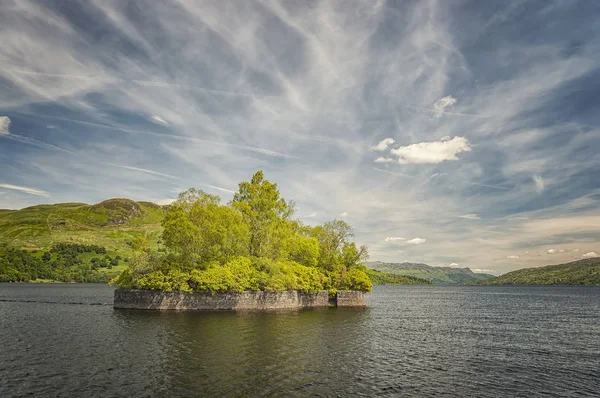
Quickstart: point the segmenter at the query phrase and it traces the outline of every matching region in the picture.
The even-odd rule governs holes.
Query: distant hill
[[[553,265],[535,268],[528,268],[516,270],[492,279],[477,282],[483,284],[526,284],[549,285],[559,284],[594,285],[600,285],[600,258],[586,259],[563,264]]]
[[[417,278],[412,276],[408,276],[395,274],[385,273],[371,269],[367,269],[367,274],[373,283],[377,285],[388,284],[400,284],[404,285],[425,284],[432,284],[432,282],[428,280]]]
[[[463,284],[476,282],[494,277],[493,275],[480,273],[474,273],[470,268],[436,267],[420,263],[388,263],[377,261],[365,263],[366,267],[375,270],[386,273],[414,277],[430,281],[437,284]]]
[[[100,245],[111,251],[131,252],[128,243],[140,235],[146,236],[152,246],[156,249],[162,230],[161,223],[165,211],[163,207],[149,202],[137,202],[127,199],[108,199],[95,205],[79,203],[65,203],[49,205],[39,205],[17,210],[0,210],[0,243],[12,247],[34,250],[50,248],[56,242],[67,242]]]

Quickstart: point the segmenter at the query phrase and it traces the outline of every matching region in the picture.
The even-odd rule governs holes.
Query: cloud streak
[[[48,192],[37,189],[9,184],[6,184],[0,183],[0,188],[5,189],[16,191],[24,193],[31,195],[47,197],[50,196]]]

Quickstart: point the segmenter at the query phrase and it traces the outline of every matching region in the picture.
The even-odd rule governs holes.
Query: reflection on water
[[[325,309],[284,312],[210,313],[129,311],[111,309],[112,288],[98,285],[0,285],[0,330],[3,340],[0,351],[0,397],[30,394],[37,396],[74,396],[81,395],[122,396],[398,396],[446,395],[453,396],[542,395],[594,395],[600,388],[600,289],[573,287],[486,287],[389,286],[379,287],[369,296],[367,309]]]

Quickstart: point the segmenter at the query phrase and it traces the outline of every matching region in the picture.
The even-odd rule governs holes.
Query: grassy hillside
[[[427,280],[437,284],[462,284],[471,283],[495,277],[492,275],[472,272],[469,268],[435,267],[420,263],[387,263],[376,261],[366,263],[367,268],[373,269],[382,272],[391,274],[407,276]]]
[[[542,285],[565,284],[590,285],[600,285],[600,258],[587,259],[580,260],[564,264],[552,265],[536,268],[529,268],[516,270],[492,279],[477,282],[483,284],[537,284]]]
[[[132,255],[131,242],[140,236],[145,236],[152,250],[159,248],[162,229],[161,224],[165,211],[164,207],[148,202],[137,202],[127,199],[116,198],[93,205],[78,203],[65,203],[49,205],[39,205],[17,210],[0,210],[0,266],[4,265],[4,280],[26,280],[91,281],[107,281],[127,268],[125,260]],[[89,252],[78,253],[74,256],[57,254],[54,249],[59,243],[66,243],[101,246],[105,252],[101,253]],[[13,249],[22,249],[30,253],[30,257],[11,251]],[[117,257],[121,259],[118,264],[104,265]],[[46,252],[52,253],[48,261],[41,261]]]
[[[79,203],[66,203],[50,205],[40,205],[18,210],[0,210],[0,243],[10,247],[32,250],[49,249],[54,243],[65,242],[100,245],[104,247],[110,252],[118,252],[125,256],[131,253],[129,243],[138,236],[146,236],[153,248],[157,248],[162,229],[160,223],[164,215],[164,210],[161,206],[147,202],[137,202],[126,199],[110,199],[94,205]]]

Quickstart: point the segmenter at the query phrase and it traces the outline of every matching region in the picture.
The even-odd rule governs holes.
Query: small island
[[[372,289],[372,283],[363,264],[369,258],[366,246],[357,247],[353,240],[353,229],[343,220],[333,220],[317,226],[308,226],[294,218],[294,203],[281,197],[276,184],[265,179],[261,170],[252,175],[251,181],[241,183],[232,200],[226,205],[221,204],[219,197],[193,188],[181,193],[178,198],[167,210],[163,220],[162,247],[152,251],[144,237],[139,236],[133,243],[134,253],[128,263],[128,268],[110,282],[116,285],[114,307],[133,309],[217,310],[278,309],[317,307],[365,306],[365,293]]]

